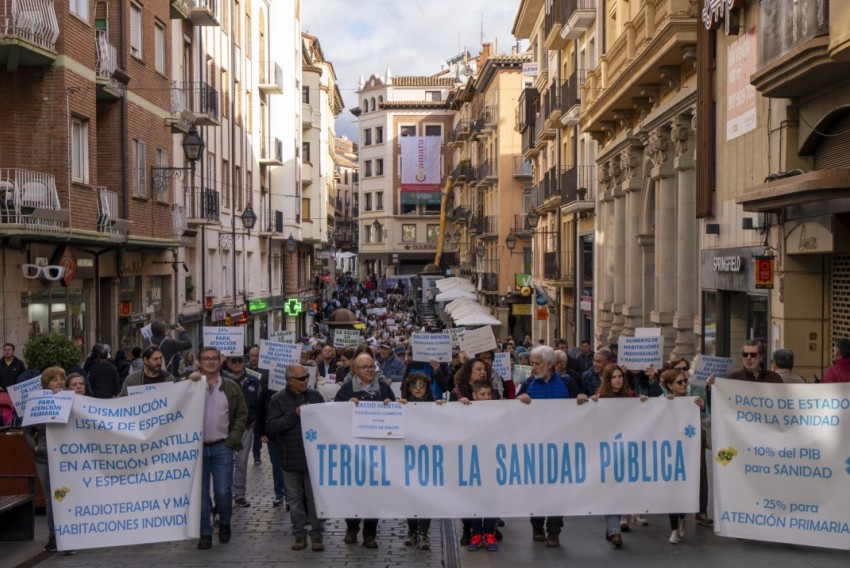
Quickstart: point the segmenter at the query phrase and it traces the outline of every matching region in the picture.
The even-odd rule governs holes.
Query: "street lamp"
[[[284,245],[286,251],[291,254],[294,253],[297,247],[297,243],[294,239],[291,233],[290,234]]]
[[[253,210],[251,205],[249,203],[244,209],[241,215],[241,220],[244,228],[248,230],[250,236],[250,232],[254,227],[258,218],[256,214]]]
[[[485,248],[483,244],[484,243],[479,242],[476,248],[476,252],[477,256],[481,259],[485,256],[486,252]]]
[[[515,236],[511,233],[506,237],[505,241],[505,245],[509,249],[511,256],[517,243],[517,240]]]
[[[377,243],[380,242],[381,238],[381,234],[382,226],[380,222],[376,219],[372,224],[373,227],[375,232],[375,241],[373,241]]]
[[[461,239],[461,233],[458,227],[457,229],[456,227],[453,237],[454,242],[457,244]]]
[[[527,214],[526,219],[529,226],[532,230],[536,228],[540,219],[540,215],[534,209]]]
[[[195,126],[192,126],[187,134],[185,135],[181,144],[184,152],[185,161],[189,162],[189,167],[179,167],[151,166],[152,184],[157,191],[162,191],[167,185],[169,178],[181,179],[187,171],[191,172],[191,183],[194,183],[195,164],[200,158],[205,147],[205,143],[199,134]],[[192,187],[192,193],[194,193],[194,187]]]

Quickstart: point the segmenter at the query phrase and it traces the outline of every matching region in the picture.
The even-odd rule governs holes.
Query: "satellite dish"
[[[471,75],[473,71],[470,65],[467,64],[464,68],[463,70],[463,74],[466,76],[470,76]]]

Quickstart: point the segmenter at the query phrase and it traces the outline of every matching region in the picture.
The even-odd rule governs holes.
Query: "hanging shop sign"
[[[132,312],[132,301],[121,301],[119,305],[119,317],[129,317]]]
[[[757,256],[755,259],[756,266],[755,275],[755,287],[758,289],[773,289],[774,285],[774,263],[775,257],[769,256]]]
[[[287,315],[293,317],[300,315],[303,309],[303,305],[302,302],[295,298],[293,298],[288,300],[284,305],[284,310]]]
[[[535,319],[538,320],[547,320],[549,315],[549,311],[548,308],[538,308],[535,312]]]

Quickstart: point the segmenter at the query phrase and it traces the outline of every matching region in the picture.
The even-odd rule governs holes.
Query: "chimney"
[[[492,44],[488,42],[482,44],[480,54],[479,52],[477,67],[479,70],[483,68],[483,66],[487,60],[491,57],[492,53]]]

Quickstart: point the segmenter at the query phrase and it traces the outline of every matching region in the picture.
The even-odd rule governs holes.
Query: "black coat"
[[[281,468],[286,471],[304,471],[308,470],[300,417],[295,410],[302,405],[324,403],[324,398],[317,391],[309,389],[300,394],[295,394],[287,388],[276,393],[271,398],[266,419],[265,430],[267,435],[275,437],[280,458]]]
[[[101,359],[90,367],[89,374],[89,381],[92,391],[94,397],[103,399],[115,397],[119,394],[122,384],[119,378],[118,372],[113,364],[106,359]]]
[[[16,357],[13,357],[11,364],[7,365],[4,357],[0,364],[0,387],[7,388],[17,383],[17,379],[22,373],[26,371],[26,366],[21,360]]]
[[[376,394],[365,391],[354,392],[353,381],[346,382],[337,393],[334,399],[335,402],[342,402],[349,401],[352,397],[362,401],[382,401],[388,399],[392,401],[396,400],[395,395],[390,386],[384,382],[374,378],[378,383],[381,392]]]

